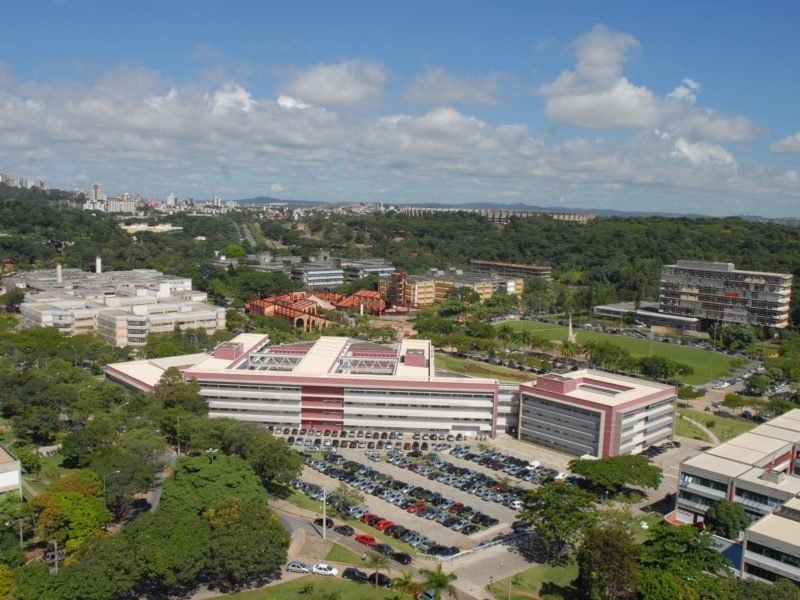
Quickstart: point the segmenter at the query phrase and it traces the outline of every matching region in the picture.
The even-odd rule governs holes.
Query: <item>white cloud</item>
[[[284,186],[279,183],[275,183],[270,186],[270,188],[271,192],[275,193],[279,193],[285,191],[286,189]]]
[[[298,100],[290,96],[282,95],[277,98],[277,103],[281,108],[288,109],[301,109],[310,108],[312,105]]]
[[[704,165],[712,163],[735,166],[736,162],[732,155],[721,146],[704,142],[691,142],[683,138],[678,138],[675,143],[675,156],[684,157],[696,165]]]
[[[255,106],[256,102],[248,91],[239,85],[234,83],[227,83],[215,91],[211,97],[207,97],[213,114],[224,114],[233,111],[251,112]]]
[[[375,62],[356,59],[333,64],[320,64],[299,72],[283,88],[284,94],[305,102],[325,106],[340,107],[357,105],[377,99],[382,93],[388,76],[383,66]]]
[[[796,134],[786,137],[771,145],[771,150],[776,153],[800,153],[800,133],[796,133]]]
[[[718,142],[739,142],[751,140],[759,134],[760,128],[748,118],[741,116],[728,116],[711,109],[695,107],[701,85],[688,76],[662,99],[645,86],[633,84],[623,73],[623,66],[642,45],[632,36],[597,25],[589,32],[578,37],[574,44],[577,61],[575,68],[561,73],[553,82],[541,86],[538,91],[545,99],[545,113],[554,121],[592,129],[611,129],[615,128],[639,130],[660,127],[669,129],[688,138]]]
[[[223,57],[223,53],[219,48],[207,43],[203,43],[197,46],[191,57],[196,60],[212,62],[221,60]]]
[[[442,67],[427,67],[424,73],[417,76],[405,93],[406,101],[418,104],[436,105],[459,104],[492,106],[498,104],[500,93],[500,86],[503,76],[497,72],[480,78],[470,77],[459,77],[452,74]]]
[[[520,201],[554,205],[561,196],[570,205],[698,212],[697,197],[714,198],[702,206],[723,213],[735,198],[742,198],[743,212],[791,213],[800,195],[796,174],[738,160],[734,152],[714,142],[677,129],[674,121],[657,130],[647,128],[628,137],[577,136],[567,139],[535,136],[524,122],[491,122],[448,105],[415,114],[341,111],[287,95],[284,99],[259,96],[239,83],[213,84],[207,80],[179,83],[145,69],[119,69],[92,83],[48,84],[12,82],[0,85],[0,163],[4,172],[17,175],[44,173],[49,184],[69,188],[87,185],[84,176],[104,182],[110,193],[126,191],[160,195],[172,189],[181,195],[208,198],[218,195],[233,198],[260,193],[265,187],[279,195],[278,182],[292,180],[291,195],[300,199],[369,199],[374,189],[396,202],[411,200],[465,201],[515,197]]]

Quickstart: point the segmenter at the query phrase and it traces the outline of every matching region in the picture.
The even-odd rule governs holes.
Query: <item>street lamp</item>
[[[107,477],[117,474],[121,472],[119,469],[102,476],[103,490],[104,501],[107,509],[108,507],[106,492],[106,481]]]
[[[207,448],[205,452],[209,455],[211,463],[212,465],[214,460],[214,456],[219,452],[219,448]]]

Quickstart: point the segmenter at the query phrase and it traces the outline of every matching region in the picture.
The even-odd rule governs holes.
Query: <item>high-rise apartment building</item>
[[[739,270],[731,263],[679,260],[676,264],[662,266],[659,308],[661,312],[712,321],[776,328],[788,327],[792,276],[788,274]]]

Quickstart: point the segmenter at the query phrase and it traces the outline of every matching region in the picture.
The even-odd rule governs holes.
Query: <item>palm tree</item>
[[[394,588],[400,591],[400,595],[399,598],[405,598],[407,594],[412,598],[415,597],[420,588],[419,584],[413,580],[413,576],[411,572],[403,571],[401,576],[394,579],[393,584]]]
[[[559,352],[563,358],[571,358],[575,356],[577,352],[577,346],[575,343],[567,341],[563,341],[559,349]]]
[[[374,570],[379,573],[383,569],[387,567],[388,561],[386,557],[382,555],[372,552],[369,556],[366,563],[367,567]],[[377,585],[377,577],[375,582]]]
[[[425,577],[421,587],[428,589],[434,590],[436,599],[441,600],[442,596],[442,592],[446,592],[451,598],[455,593],[457,589],[450,583],[458,578],[454,573],[445,573],[442,568],[441,564],[438,564],[435,570],[424,569],[420,569],[419,573]]]

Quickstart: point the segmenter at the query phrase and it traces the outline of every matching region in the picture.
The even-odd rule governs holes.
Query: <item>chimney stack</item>
[[[62,268],[61,264],[57,264],[56,267],[56,283],[61,284],[62,282]]]
[[[101,257],[97,256],[95,260],[95,273],[98,274],[102,273],[102,266]]]

